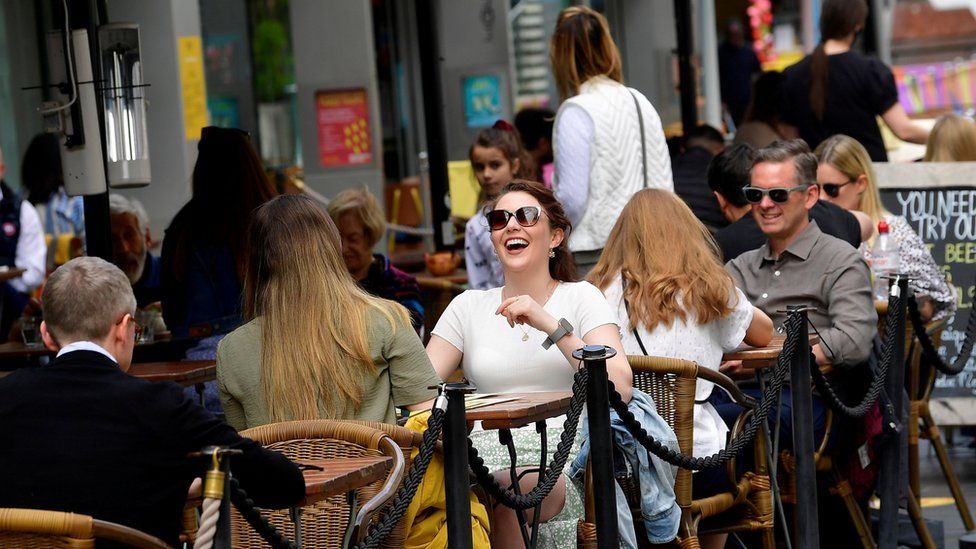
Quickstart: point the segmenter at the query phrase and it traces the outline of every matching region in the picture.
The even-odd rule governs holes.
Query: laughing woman
[[[537,183],[515,180],[504,188],[498,198],[485,209],[493,246],[503,267],[505,286],[484,291],[468,290],[452,301],[434,328],[426,351],[439,376],[445,380],[459,367],[480,392],[532,392],[570,390],[578,362],[571,357],[572,352],[586,344],[604,344],[621,349],[616,317],[600,291],[589,283],[576,281],[575,265],[565,242],[571,225],[551,191]],[[563,475],[541,506],[543,547],[567,547],[575,544],[576,521],[583,515],[582,499],[575,488],[568,489]],[[494,511],[494,541],[497,547],[516,547],[522,544],[514,512],[500,504]],[[494,433],[473,432],[471,436],[490,469],[505,470],[507,458]],[[513,432],[520,463],[537,467],[540,460],[539,435],[530,427]],[[609,376],[626,402],[630,399],[632,373],[624,356],[620,354],[607,361]],[[565,417],[549,420],[548,440],[558,440]],[[536,485],[536,474],[527,474],[521,482],[524,492]],[[510,484],[508,473],[495,475],[506,486]],[[578,450],[579,436],[569,462]]]

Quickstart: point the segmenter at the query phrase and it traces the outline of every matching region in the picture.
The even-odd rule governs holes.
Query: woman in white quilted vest
[[[563,205],[574,229],[568,240],[580,275],[584,277],[597,261],[617,218],[632,195],[643,188],[660,188],[673,191],[671,164],[659,115],[644,95],[622,84],[622,63],[618,49],[611,36],[607,20],[589,7],[573,6],[562,11],[550,42],[550,58],[555,80],[562,102],[555,119],[553,138],[555,170],[553,184],[556,196]]]

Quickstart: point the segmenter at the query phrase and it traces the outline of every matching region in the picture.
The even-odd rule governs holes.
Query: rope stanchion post
[[[610,414],[606,360],[616,355],[616,351],[609,347],[594,345],[587,345],[573,353],[573,357],[584,362],[587,370],[587,407],[591,464],[594,488],[594,498],[598,503],[595,507],[595,520],[597,531],[597,548],[602,549],[611,549],[619,546],[615,500],[615,480],[613,474],[613,448],[611,434]]]
[[[204,508],[200,532],[197,541],[197,546],[209,549],[231,549],[231,537],[229,472],[230,457],[242,454],[240,450],[229,449],[217,446],[209,446],[198,452],[192,453],[190,457],[206,459],[210,467],[206,473],[203,486]],[[219,507],[214,507],[213,502],[219,502]],[[216,526],[212,523],[216,513]]]
[[[883,547],[896,547],[898,538],[899,487],[901,483],[900,458],[902,442],[906,440],[899,434],[889,437],[883,443],[880,464],[880,493],[881,507],[878,546]],[[886,391],[894,411],[894,416],[900,423],[902,418],[902,396],[904,388],[905,313],[904,315],[905,299],[892,300],[888,302],[897,301],[897,306],[903,309],[897,314],[889,308],[888,322],[894,322],[893,356],[886,379]],[[890,286],[890,297],[908,296],[908,279],[901,275],[896,275]]]
[[[441,394],[437,400],[436,406],[446,406],[446,422],[444,430],[443,444],[445,463],[445,484],[448,536],[449,544],[452,549],[472,549],[473,545],[471,529],[471,513],[469,495],[469,473],[467,431],[465,412],[465,394],[475,392],[475,387],[466,383],[452,382],[441,385]]]
[[[819,547],[818,507],[814,456],[815,452],[812,410],[811,367],[809,340],[805,337],[808,332],[808,307],[798,306],[788,306],[787,310],[789,315],[799,315],[799,336],[791,365],[791,378],[793,445],[796,461],[796,543],[796,547]]]

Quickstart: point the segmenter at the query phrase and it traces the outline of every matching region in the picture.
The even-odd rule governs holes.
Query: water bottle
[[[878,235],[871,249],[871,268],[874,281],[873,286],[875,300],[888,301],[889,280],[884,277],[899,273],[900,266],[899,247],[889,233],[889,225],[883,220],[878,223]]]

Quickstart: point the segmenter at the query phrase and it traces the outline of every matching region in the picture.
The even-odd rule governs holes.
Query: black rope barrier
[[[580,368],[574,376],[573,393],[563,430],[552,460],[546,470],[540,473],[537,486],[525,494],[518,494],[502,486],[487,467],[470,440],[468,440],[470,469],[474,472],[479,484],[493,497],[505,506],[519,510],[534,508],[551,492],[564,468],[577,433],[579,419],[586,401],[586,388],[587,372],[586,368]]]
[[[890,295],[888,305],[888,316],[882,348],[882,356],[864,397],[858,404],[852,406],[844,403],[824,374],[818,367],[812,367],[811,371],[814,382],[821,394],[828,400],[831,407],[847,417],[856,419],[864,416],[874,405],[883,390],[888,373],[893,365],[895,346],[899,344],[898,328],[905,313],[902,304],[902,295]]]
[[[955,360],[951,365],[944,361],[937,351],[929,335],[921,318],[917,302],[913,296],[908,301],[908,310],[914,333],[920,344],[925,357],[942,373],[949,376],[955,376],[962,372],[971,356],[976,338],[976,314],[970,311],[965,331],[964,341],[960,351]]]
[[[427,429],[424,433],[422,442],[419,448],[417,457],[413,462],[410,470],[383,516],[376,522],[362,542],[354,546],[354,549],[375,549],[386,539],[402,518],[414,497],[433,457],[434,451],[441,432],[445,416],[445,410],[435,406],[432,410]]]
[[[434,406],[416,458],[413,462],[410,469],[383,515],[373,525],[361,543],[355,545],[352,549],[375,549],[386,539],[402,518],[414,497],[431,462],[443,425],[445,414],[444,409]],[[231,477],[230,481],[232,502],[249,525],[274,549],[301,549],[299,545],[287,538],[259,512],[254,503],[240,486],[237,478]]]
[[[244,490],[240,487],[239,482],[235,477],[231,476],[229,480],[231,501],[248,524],[274,549],[301,549],[300,546],[280,533],[276,527],[268,522],[260,513],[253,502]]]
[[[768,385],[745,428],[727,447],[712,455],[698,458],[686,455],[668,447],[648,434],[629,410],[610,380],[609,387],[610,405],[636,440],[651,453],[668,463],[684,469],[699,470],[722,465],[734,457],[750,442],[766,420],[769,410],[778,401],[775,397],[782,389],[798,344],[800,315],[792,314],[787,318],[785,325],[787,336]]]

